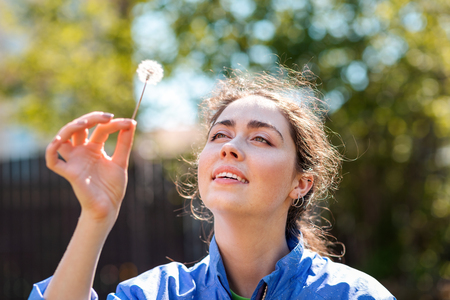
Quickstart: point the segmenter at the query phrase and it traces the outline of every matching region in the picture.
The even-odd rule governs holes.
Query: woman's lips
[[[245,177],[241,171],[234,167],[226,166],[222,166],[217,168],[216,168],[213,173],[213,180],[218,182],[229,183],[243,183],[245,184],[249,182]]]
[[[229,172],[223,172],[216,175],[215,179],[227,179],[236,180],[243,183],[248,183],[248,181],[237,175],[233,173]]]

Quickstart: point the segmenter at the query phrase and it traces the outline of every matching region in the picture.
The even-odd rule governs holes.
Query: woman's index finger
[[[82,116],[65,125],[59,132],[58,134],[63,142],[67,141],[71,138],[74,133],[78,132],[82,132],[86,129],[92,128],[98,124],[102,124],[107,123],[111,121],[114,115],[109,113],[99,112],[92,112]]]

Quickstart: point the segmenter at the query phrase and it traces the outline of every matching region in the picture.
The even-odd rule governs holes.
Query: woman
[[[325,198],[336,185],[339,178],[340,156],[328,141],[321,120],[320,102],[311,95],[311,89],[300,73],[289,71],[276,77],[263,74],[256,76],[234,74],[233,78],[220,81],[213,95],[204,101],[202,107],[208,131],[206,144],[196,160],[198,184],[186,197],[192,199],[199,198],[214,218],[214,232],[208,257],[189,269],[177,262],[157,267],[137,277],[121,283],[109,299],[377,299],[395,299],[383,286],[370,276],[341,264],[332,262],[326,257],[330,255],[329,245],[322,232],[314,223],[314,210],[317,200]],[[136,124],[133,120],[115,119],[109,114],[94,112],[67,124],[47,148],[46,156],[48,167],[71,182],[82,209],[80,219],[68,248],[53,277],[35,285],[29,299],[93,299],[97,296],[91,289],[96,266],[103,244],[117,217],[127,182],[127,165]],[[111,133],[120,131],[115,154],[110,158],[103,152],[103,144]],[[99,124],[88,141],[87,129]],[[66,161],[58,160],[58,151]]]

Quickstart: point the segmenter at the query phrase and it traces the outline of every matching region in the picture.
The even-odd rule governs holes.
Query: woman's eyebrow
[[[217,122],[211,127],[213,127],[217,125],[223,125],[227,127],[235,127],[236,122],[233,120],[225,120]]]
[[[247,127],[247,128],[251,129],[266,128],[271,129],[278,133],[278,134],[281,138],[283,142],[284,140],[283,136],[281,133],[276,127],[272,125],[261,121],[256,120],[252,120],[248,122]]]

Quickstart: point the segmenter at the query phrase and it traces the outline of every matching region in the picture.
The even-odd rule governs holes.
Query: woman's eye
[[[211,139],[211,141],[213,141],[217,139],[218,138],[225,138],[226,136],[225,134],[221,133],[217,133],[213,135]]]
[[[253,139],[256,141],[266,143],[270,145],[270,143],[265,139],[261,137],[257,137]]]

